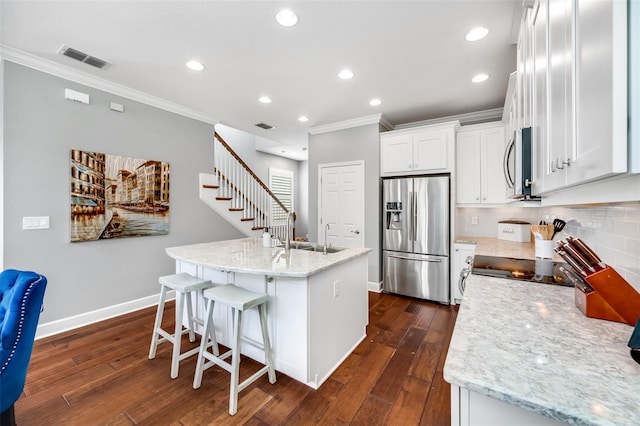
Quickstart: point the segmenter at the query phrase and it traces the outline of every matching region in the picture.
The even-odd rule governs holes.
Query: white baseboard
[[[382,282],[368,282],[367,285],[368,290],[372,292],[375,292],[380,293],[382,290]]]
[[[111,318],[138,310],[151,306],[157,305],[159,298],[159,292],[158,294],[127,302],[76,315],[71,317],[61,319],[38,325],[35,338],[36,340],[88,325]],[[175,292],[170,290],[167,294],[167,300],[171,300],[175,298]]]

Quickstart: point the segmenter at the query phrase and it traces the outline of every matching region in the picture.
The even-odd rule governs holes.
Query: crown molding
[[[198,111],[149,94],[75,69],[37,56],[6,45],[0,44],[0,59],[8,61],[24,66],[58,77],[94,88],[157,108],[206,123],[215,125],[219,122]]]
[[[387,120],[383,118],[381,113],[375,114],[357,118],[345,120],[329,124],[312,127],[308,129],[309,134],[313,135],[362,126],[372,124],[379,124],[387,129],[391,129],[394,127]]]
[[[395,130],[405,129],[419,126],[430,125],[453,121],[459,121],[460,125],[473,124],[490,121],[498,121],[502,119],[503,108],[496,108],[487,110],[455,115],[446,117],[396,125]]]

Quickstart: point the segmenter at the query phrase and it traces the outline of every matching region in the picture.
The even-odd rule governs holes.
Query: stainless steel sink
[[[324,250],[324,246],[320,244],[311,243],[305,242],[291,242],[290,248],[296,250],[301,250],[318,252],[322,253]],[[339,247],[328,246],[326,249],[327,254],[336,253],[345,250],[345,248]],[[283,243],[279,247],[284,247]]]

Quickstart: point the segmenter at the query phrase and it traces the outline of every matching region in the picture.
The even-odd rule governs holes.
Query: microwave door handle
[[[511,140],[505,152],[503,162],[503,170],[505,178],[507,185],[510,189],[514,187],[514,178],[510,177],[509,165],[509,161],[510,157],[514,150],[515,140]]]

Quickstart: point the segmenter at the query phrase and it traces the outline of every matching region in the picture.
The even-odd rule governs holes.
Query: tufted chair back
[[[13,405],[23,391],[37,326],[47,282],[45,277],[34,272],[22,271],[10,269],[0,272],[0,411],[4,426],[8,412],[13,420]]]

